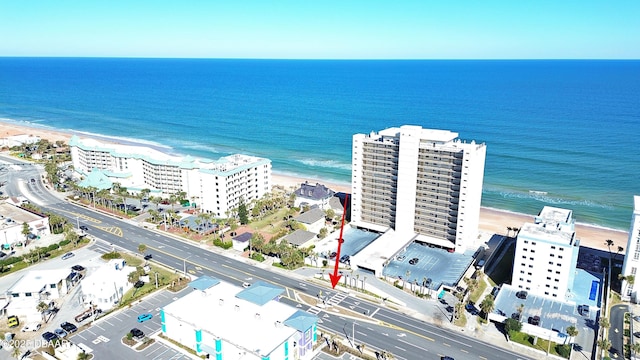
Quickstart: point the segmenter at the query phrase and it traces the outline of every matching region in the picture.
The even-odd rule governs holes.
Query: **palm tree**
[[[510,234],[513,228],[510,226],[507,227],[508,232],[507,233],[507,237],[510,237]]]
[[[84,352],[78,353],[77,360],[88,360],[90,359],[92,355],[83,351]]]
[[[495,306],[495,304],[494,299],[492,295],[488,294],[483,300],[480,305],[480,308],[485,315],[485,320],[488,320],[488,315],[494,310]]]
[[[598,347],[602,348],[600,349],[606,352],[607,351],[611,348],[611,342],[607,339],[602,339],[597,342]]]
[[[630,346],[630,350],[635,354],[636,354],[640,353],[640,344],[639,342],[635,342]]]
[[[22,358],[21,357],[21,348],[17,346],[14,346],[12,352],[11,351],[11,356],[16,359]]]
[[[567,335],[570,337],[570,343],[573,343],[574,338],[578,335],[579,332],[578,331],[576,327],[572,325],[572,326],[567,327],[566,330]]]
[[[49,309],[49,307],[44,301],[40,301],[36,307],[37,311],[40,312],[42,317],[43,321],[45,321],[44,312]]]

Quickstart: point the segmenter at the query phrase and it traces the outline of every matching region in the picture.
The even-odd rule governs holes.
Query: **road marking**
[[[110,339],[105,337],[106,336],[99,336],[98,339],[103,342],[105,342],[105,343],[110,341]]]
[[[406,352],[406,350],[400,347],[396,346],[393,346],[398,349]]]
[[[376,310],[368,317],[373,317],[380,309],[381,308],[376,308]]]
[[[470,353],[468,351],[464,349],[460,349],[460,351],[466,353]]]
[[[451,347],[451,345],[447,343],[443,343],[444,347],[445,346]]]
[[[422,350],[423,351],[428,352],[430,351],[426,349],[417,345],[410,343],[401,339],[398,340],[398,341],[406,344],[412,347],[415,347]]]
[[[154,358],[154,360],[158,358],[164,354],[165,353],[169,351],[169,348],[166,348],[166,350]]]

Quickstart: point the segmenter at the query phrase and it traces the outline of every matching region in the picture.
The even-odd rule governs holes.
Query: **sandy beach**
[[[479,231],[494,234],[507,234],[507,227],[521,228],[524,223],[533,221],[535,214],[520,214],[488,208],[481,208]],[[616,248],[620,246],[626,247],[628,239],[628,232],[609,229],[577,223],[576,228],[577,238],[581,240],[581,245],[592,248],[607,250],[605,243],[607,239],[613,240]],[[68,141],[73,134],[64,132],[25,126],[0,121],[0,137],[5,137],[24,134],[36,136],[53,141]],[[282,186],[286,188],[297,187],[306,181],[313,184],[321,183],[335,191],[350,193],[350,184],[333,183],[322,180],[278,174],[276,168],[272,178],[273,184]],[[104,141],[107,139],[99,139]]]

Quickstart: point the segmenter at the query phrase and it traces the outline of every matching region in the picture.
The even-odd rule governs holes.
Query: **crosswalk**
[[[335,294],[327,301],[327,305],[329,306],[333,306],[337,305],[341,302],[346,298],[348,297],[348,295],[344,293],[339,292]]]

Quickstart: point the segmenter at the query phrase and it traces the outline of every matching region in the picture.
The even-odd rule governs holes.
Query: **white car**
[[[247,282],[243,282],[242,286],[245,288],[247,288],[251,286],[251,284]]]
[[[39,330],[41,326],[42,325],[38,322],[32,322],[34,323],[30,323],[24,326],[21,331],[23,332],[32,331],[34,332]]]

